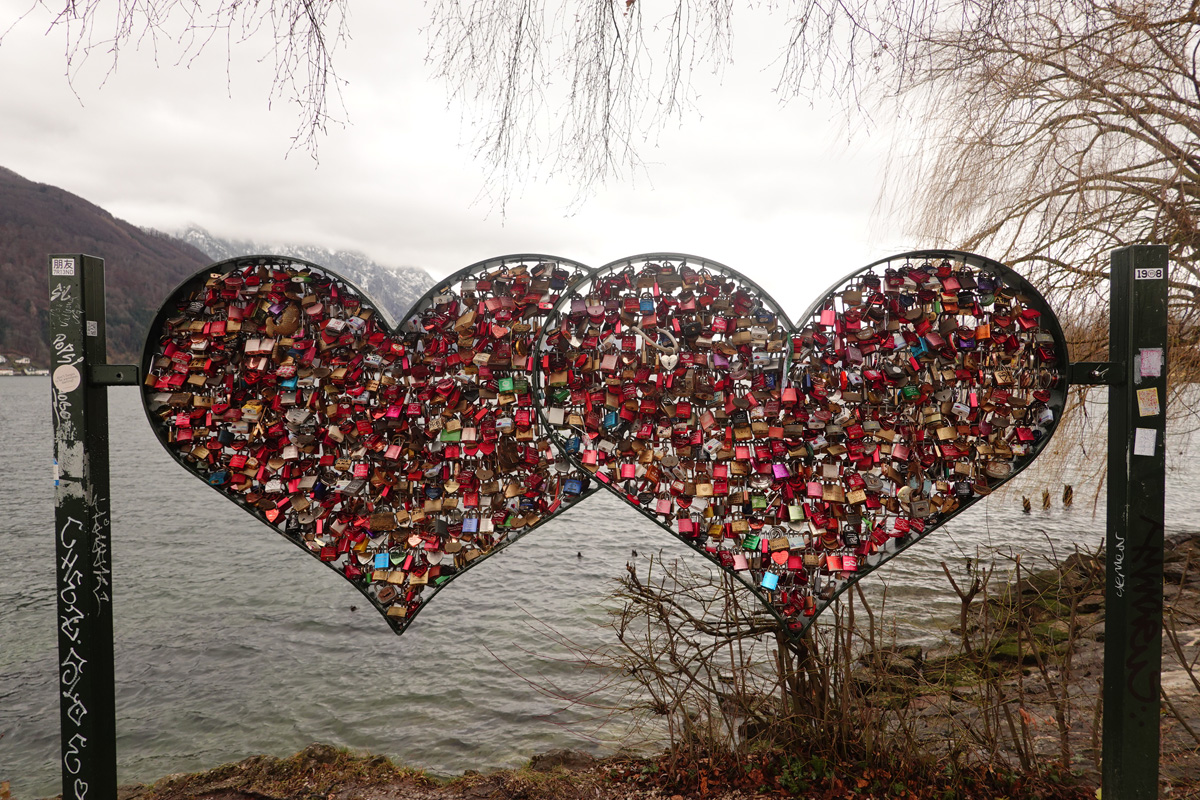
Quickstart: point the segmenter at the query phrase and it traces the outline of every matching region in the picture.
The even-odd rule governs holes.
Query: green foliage
[[[801,795],[809,790],[813,784],[824,782],[834,777],[833,770],[826,760],[818,756],[787,758],[783,764],[779,777],[779,783],[781,787],[793,795]]]

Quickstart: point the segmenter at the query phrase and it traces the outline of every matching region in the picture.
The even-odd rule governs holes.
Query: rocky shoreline
[[[626,800],[683,797],[659,789],[634,786],[611,779],[628,761],[619,757],[598,760],[584,752],[559,750],[535,756],[526,767],[515,770],[501,770],[484,775],[471,770],[451,780],[437,780],[420,771],[397,766],[384,756],[357,754],[325,744],[313,744],[289,758],[255,756],[205,772],[168,776],[150,785],[120,786],[117,800],[345,800]],[[753,795],[738,791],[713,791],[706,796],[715,800],[742,800]]]
[[[1058,568],[1025,573],[1021,580],[1004,586],[986,599],[976,599],[952,635],[986,643],[987,651],[966,659],[962,640],[926,650],[914,645],[891,648],[865,660],[854,675],[868,702],[892,703],[911,713],[913,738],[936,753],[945,750],[947,741],[978,726],[986,702],[1008,704],[1032,755],[1048,762],[1067,748],[1071,754],[1071,771],[1087,780],[1099,783],[1100,713],[1104,654],[1105,566],[1102,552],[1095,556],[1073,553]],[[1161,683],[1164,697],[1161,727],[1160,787],[1164,798],[1200,790],[1200,595],[1200,532],[1169,536],[1164,547],[1164,613],[1190,671],[1168,637],[1164,637]],[[987,698],[980,666],[996,675]],[[1000,751],[1012,761],[1018,760],[1011,747]],[[990,636],[980,635],[986,624],[991,626]]]

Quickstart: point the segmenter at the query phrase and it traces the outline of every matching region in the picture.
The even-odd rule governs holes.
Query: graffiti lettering
[[[82,762],[79,757],[87,743],[87,738],[76,732],[65,745],[63,755],[63,764],[68,773],[72,775],[77,775],[82,767]]]
[[[110,530],[110,522],[107,510],[107,504],[103,498],[96,501],[93,510],[92,572],[95,577],[94,595],[98,605],[102,606],[111,602],[109,591],[111,571],[109,566],[110,562],[109,552]]]
[[[1119,598],[1123,597],[1125,585],[1124,560],[1125,554],[1125,539],[1118,531],[1113,532],[1115,542],[1113,558],[1114,584],[1114,588]]]
[[[66,334],[60,333],[55,335],[52,343],[55,351],[56,363],[60,365],[65,364],[78,364],[83,358],[75,358],[75,352],[74,345],[68,342]]]
[[[62,327],[78,325],[82,312],[82,303],[74,294],[74,285],[60,282],[51,290],[49,311],[52,327]]]
[[[82,555],[77,551],[84,523],[68,515],[59,532],[59,543],[64,551],[59,564],[59,622],[61,634],[74,643],[79,644],[84,613],[79,607],[80,589],[84,582],[84,575],[76,566]],[[87,661],[71,645],[60,661],[60,683],[67,717],[78,727],[89,711],[76,690],[83,677],[83,669]]]
[[[82,725],[83,717],[88,713],[85,705],[77,692],[63,691],[62,696],[65,700],[69,701],[69,705],[66,710],[67,715],[77,727]]]
[[[72,294],[72,285],[59,283],[51,290],[50,301],[69,302],[73,301]]]
[[[65,656],[60,664],[60,678],[62,685],[70,689],[74,689],[82,677],[83,669],[83,665],[87,663],[72,647]]]
[[[1161,633],[1162,615],[1161,585],[1162,563],[1162,522],[1144,515],[1140,518],[1146,528],[1145,538],[1134,550],[1133,555],[1139,568],[1132,586],[1135,595],[1129,621],[1129,652],[1125,662],[1126,688],[1131,696],[1143,703],[1151,703],[1158,699],[1160,669],[1151,669],[1151,663],[1160,664]]]
[[[68,517],[59,535],[61,545],[67,550],[60,561],[60,587],[59,591],[60,609],[60,630],[73,642],[77,642],[79,635],[79,624],[85,616],[78,606],[78,591],[84,580],[83,573],[75,566],[80,556],[75,550],[79,536],[72,536],[68,541],[68,530],[73,527],[82,532],[82,523],[72,517]]]

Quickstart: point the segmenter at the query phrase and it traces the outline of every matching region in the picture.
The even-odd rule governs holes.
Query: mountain
[[[275,245],[243,240],[229,240],[214,236],[204,229],[193,225],[175,234],[176,237],[208,255],[214,261],[250,254],[279,255],[302,259],[330,269],[348,279],[366,294],[376,306],[382,307],[393,320],[400,320],[408,310],[435,282],[427,272],[414,266],[390,267],[379,265],[361,253],[352,251],[337,251],[310,245]]]
[[[34,182],[0,166],[0,353],[12,358],[29,357],[36,366],[48,366],[50,359],[48,343],[48,255],[52,253],[85,253],[105,259],[107,336],[111,363],[134,363],[139,359],[146,328],[169,291],[189,275],[211,262],[208,256],[188,244],[169,237],[147,233],[78,196],[54,186]]]
[[[0,354],[11,360],[27,356],[36,367],[49,366],[48,327],[48,255],[52,253],[85,253],[105,259],[106,313],[109,359],[111,363],[138,363],[147,327],[168,293],[184,279],[215,261],[249,254],[279,254],[299,258],[330,268],[352,281],[396,320],[435,282],[425,271],[413,267],[389,268],[377,264],[362,254],[307,246],[273,246],[219,239],[198,227],[187,228],[180,238],[134,226],[82,198],[57,187],[29,180],[0,166]]]

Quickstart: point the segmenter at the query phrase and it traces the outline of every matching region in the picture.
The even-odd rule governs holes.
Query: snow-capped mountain
[[[401,319],[408,310],[435,282],[427,272],[417,267],[388,267],[376,263],[362,253],[351,251],[336,251],[313,245],[271,244],[241,240],[230,240],[217,237],[200,227],[194,225],[173,235],[203,252],[215,261],[241,256],[255,254],[288,256],[305,260],[330,269],[346,278],[364,291],[373,303],[381,307],[393,321]]]

